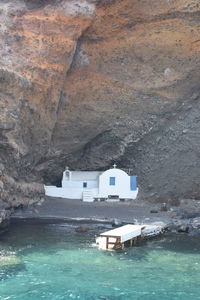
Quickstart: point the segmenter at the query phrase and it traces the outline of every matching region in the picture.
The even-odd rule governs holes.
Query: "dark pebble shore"
[[[200,234],[200,201],[196,200],[181,200],[178,206],[169,206],[168,204],[158,203],[152,203],[138,200],[123,202],[95,202],[89,203],[78,200],[74,200],[58,198],[47,197],[43,203],[36,204],[33,206],[20,208],[15,210],[11,217],[13,223],[20,219],[29,220],[37,220],[38,223],[41,220],[48,222],[61,223],[61,222],[70,223],[85,223],[90,224],[94,223],[109,224],[116,224],[117,225],[131,223],[136,224],[145,223],[147,224],[161,222],[166,224],[166,229],[170,231],[179,233]]]

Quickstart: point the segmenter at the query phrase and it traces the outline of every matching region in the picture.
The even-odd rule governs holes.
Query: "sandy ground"
[[[125,222],[137,223],[138,222],[144,222],[148,223],[161,221],[167,223],[168,223],[172,217],[173,213],[172,211],[165,212],[161,212],[160,209],[161,204],[152,204],[145,202],[140,201],[120,202],[115,203],[99,202],[88,203],[77,200],[73,200],[47,197],[45,201],[40,205],[35,205],[37,206],[22,209],[18,209],[13,215],[13,218],[52,218],[68,220],[87,221],[85,220],[93,221],[112,222],[115,218]],[[157,210],[157,213],[151,213],[151,210]]]

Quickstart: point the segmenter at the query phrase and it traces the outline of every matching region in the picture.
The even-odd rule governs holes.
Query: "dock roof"
[[[141,231],[143,227],[144,229],[144,225],[138,225],[128,224],[121,227],[110,230],[100,234],[100,236],[109,237],[119,237],[122,243],[126,241],[141,235]]]

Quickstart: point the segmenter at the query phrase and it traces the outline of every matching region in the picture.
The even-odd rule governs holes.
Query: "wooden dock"
[[[99,249],[106,250],[111,250],[122,249],[126,246],[131,246],[135,245],[138,240],[142,238],[147,237],[159,235],[162,231],[163,230],[163,226],[155,225],[138,225],[128,224],[105,232],[101,234],[100,235],[96,240],[96,243],[99,248]]]

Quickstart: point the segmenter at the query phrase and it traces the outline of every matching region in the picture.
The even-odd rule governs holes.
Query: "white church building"
[[[137,182],[137,176],[130,176],[124,171],[115,167],[117,166],[115,164],[112,168],[105,171],[71,171],[67,168],[63,173],[62,182],[62,187],[50,186],[45,186],[45,194],[48,196],[65,198],[72,199],[80,199],[87,202],[92,202],[98,199],[98,201],[111,199],[114,200],[121,200],[136,199],[138,193]]]

